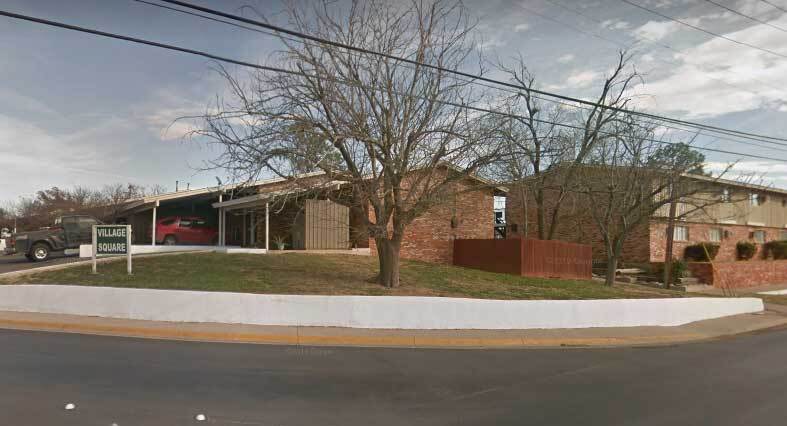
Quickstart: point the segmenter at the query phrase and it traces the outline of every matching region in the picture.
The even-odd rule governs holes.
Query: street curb
[[[138,338],[208,342],[315,346],[397,347],[418,348],[533,348],[580,347],[649,346],[692,342],[706,340],[722,336],[711,336],[695,333],[684,333],[672,335],[667,338],[663,336],[643,336],[622,338],[612,337],[596,337],[588,338],[568,337],[564,338],[492,337],[451,337],[445,338],[428,336],[421,333],[408,333],[408,330],[398,330],[397,335],[362,336],[356,335],[326,335],[322,333],[308,333],[309,327],[297,327],[297,334],[226,332],[216,332],[192,330],[174,325],[170,328],[139,327],[45,321],[0,319],[0,328],[34,331],[42,331]],[[348,329],[332,329],[343,333]]]

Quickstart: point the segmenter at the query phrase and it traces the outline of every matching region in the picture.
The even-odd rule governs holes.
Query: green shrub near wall
[[[673,284],[679,283],[680,278],[684,277],[688,268],[687,264],[684,260],[680,259],[673,259],[672,264],[671,280]],[[651,264],[650,273],[653,275],[660,281],[663,279],[664,269],[664,262],[660,262]]]
[[[752,258],[755,254],[757,249],[757,245],[755,243],[746,241],[739,241],[736,245],[737,256],[739,260],[748,260]]]
[[[787,241],[770,241],[764,245],[764,258],[771,258],[779,260],[783,259],[787,259]]]
[[[686,246],[684,254],[684,258],[688,261],[706,262],[714,259],[718,253],[720,248],[719,244],[707,242],[702,242],[697,244]]]

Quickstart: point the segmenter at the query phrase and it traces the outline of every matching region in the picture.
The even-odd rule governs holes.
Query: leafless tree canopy
[[[624,118],[619,109],[625,109],[630,101],[630,89],[641,77],[630,65],[627,52],[620,52],[614,66],[605,79],[593,107],[578,107],[574,105],[562,105],[543,100],[532,91],[536,88],[536,80],[526,66],[523,59],[519,58],[514,67],[502,65],[497,66],[509,76],[510,81],[524,87],[521,91],[505,100],[504,104],[510,115],[501,119],[499,131],[508,155],[501,158],[500,177],[509,183],[510,190],[522,201],[523,216],[527,218],[528,207],[536,211],[536,232],[539,239],[553,239],[559,224],[561,207],[571,192],[578,177],[574,169],[586,163],[597,145],[615,136],[616,123]],[[555,167],[562,168],[557,182],[549,172]],[[550,194],[549,204],[545,198],[545,191],[548,186],[557,191]],[[523,232],[526,236],[530,233],[526,219]],[[525,205],[530,197],[535,202],[532,207]]]
[[[323,171],[332,179],[352,184],[354,203],[372,209],[367,225],[380,253],[380,283],[391,286],[398,285],[398,253],[405,226],[429,208],[445,199],[457,182],[478,171],[496,159],[500,151],[483,118],[462,106],[477,102],[482,95],[473,84],[440,71],[371,54],[358,53],[326,44],[296,42],[282,37],[285,48],[275,57],[276,65],[288,69],[288,73],[256,72],[247,81],[221,70],[232,91],[232,98],[221,103],[217,113],[206,116],[205,128],[197,134],[208,137],[224,149],[214,164],[249,180],[267,172],[288,178],[304,172]],[[480,73],[473,22],[462,3],[442,0],[406,3],[373,1],[352,1],[347,9],[328,1],[306,6],[291,5],[284,11],[293,29],[323,38],[448,69],[468,69]]]
[[[612,285],[623,244],[631,231],[649,220],[657,211],[673,203],[685,203],[684,215],[689,215],[722,201],[714,189],[723,172],[714,178],[694,179],[690,175],[701,171],[705,157],[690,149],[690,143],[679,143],[657,138],[654,125],[647,125],[629,117],[615,122],[610,131],[615,136],[607,137],[595,144],[588,154],[586,164],[577,170],[578,179],[573,189],[583,196],[594,221],[603,240],[607,257],[606,284]]]

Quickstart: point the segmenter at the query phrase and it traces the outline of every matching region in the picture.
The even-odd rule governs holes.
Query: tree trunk
[[[615,276],[618,262],[618,257],[614,255],[608,256],[607,267],[605,282],[605,286],[612,286],[615,280]]]
[[[676,202],[672,201],[670,204],[666,233],[666,241],[663,276],[664,284],[664,288],[668,290],[671,286],[672,276],[672,262],[673,256],[674,234],[674,227],[676,211]]]
[[[376,242],[378,254],[379,266],[379,274],[377,280],[378,283],[386,287],[393,288],[399,286],[400,256],[400,241],[383,238],[376,238]]]

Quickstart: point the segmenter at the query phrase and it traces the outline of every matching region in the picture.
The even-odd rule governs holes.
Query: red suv
[[[218,230],[213,225],[209,225],[203,217],[170,216],[161,219],[157,221],[156,230],[156,242],[166,245],[187,244],[216,244],[218,239]]]

